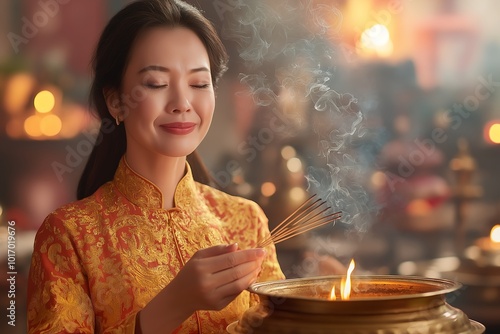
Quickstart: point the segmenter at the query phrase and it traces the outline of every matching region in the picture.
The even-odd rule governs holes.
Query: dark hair
[[[114,120],[108,109],[103,90],[108,89],[115,89],[120,92],[121,84],[134,42],[139,34],[147,29],[164,26],[169,27],[184,27],[193,31],[200,39],[206,48],[210,62],[212,83],[215,85],[226,69],[228,58],[226,51],[215,29],[208,19],[196,8],[184,2],[177,0],[138,0],[128,5],[120,11],[109,21],[100,38],[92,60],[93,80],[89,98],[90,105],[95,111],[101,122],[99,137],[90,155],[79,182],[77,192],[77,198],[81,199],[94,193],[99,187],[113,178],[120,160],[126,150],[126,142],[125,129],[123,123],[118,126],[114,125]],[[209,174],[196,151],[186,157],[192,168],[195,180],[204,183],[209,183],[211,179]]]

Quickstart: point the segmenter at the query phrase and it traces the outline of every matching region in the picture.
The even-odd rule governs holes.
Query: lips
[[[188,122],[172,122],[174,123],[169,123],[160,125],[161,128],[165,131],[169,133],[179,135],[183,135],[191,133],[195,128],[196,127],[196,123]]]

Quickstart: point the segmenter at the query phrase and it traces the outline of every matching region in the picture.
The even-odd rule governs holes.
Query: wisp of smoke
[[[290,122],[306,127],[310,137],[315,137],[311,149],[316,153],[308,162],[306,177],[309,192],[318,194],[336,210],[342,210],[343,216],[341,221],[350,231],[362,232],[366,230],[374,216],[376,209],[368,192],[365,188],[370,169],[370,162],[368,157],[363,156],[364,137],[368,130],[365,124],[366,118],[358,106],[357,99],[350,94],[340,93],[333,89],[336,58],[339,54],[334,38],[339,32],[342,21],[342,13],[333,6],[319,5],[307,0],[299,1],[239,1],[231,14],[224,18],[222,37],[237,43],[239,55],[245,66],[244,73],[240,74],[241,82],[248,86],[252,94],[255,104],[270,112],[280,110],[280,95],[286,92],[297,105],[305,106],[306,115],[300,116],[282,112],[284,117],[300,118],[300,122]]]

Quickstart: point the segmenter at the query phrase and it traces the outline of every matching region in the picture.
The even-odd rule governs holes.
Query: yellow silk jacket
[[[178,272],[197,250],[220,244],[238,243],[240,249],[256,247],[258,241],[269,235],[267,219],[258,205],[246,199],[235,197],[194,181],[190,168],[187,163],[186,173],[177,186],[174,197],[175,207],[168,210],[162,209],[162,194],[154,184],[136,173],[122,159],[112,180],[101,187],[90,197],[67,205],[50,214],[37,232],[30,271],[28,290],[28,327],[30,333],[134,333],[136,314],[175,277]],[[175,333],[225,333],[226,326],[240,317],[242,313],[257,301],[245,290],[231,303],[221,311],[197,311],[177,329]],[[276,259],[275,246],[267,246],[267,257],[258,280],[272,280],[285,278]]]

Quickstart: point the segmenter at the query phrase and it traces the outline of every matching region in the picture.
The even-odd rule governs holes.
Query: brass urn
[[[339,287],[343,276],[335,276],[293,279],[256,283],[248,289],[260,297],[259,305],[246,311],[238,322],[228,327],[228,332],[236,334],[252,333],[256,334],[263,333],[270,334],[274,333],[343,334],[482,334],[485,329],[483,325],[468,318],[466,314],[459,309],[453,307],[446,302],[446,295],[460,289],[462,284],[450,280],[410,276],[384,275],[374,276],[352,276],[351,293],[348,300],[331,300],[333,286]]]

